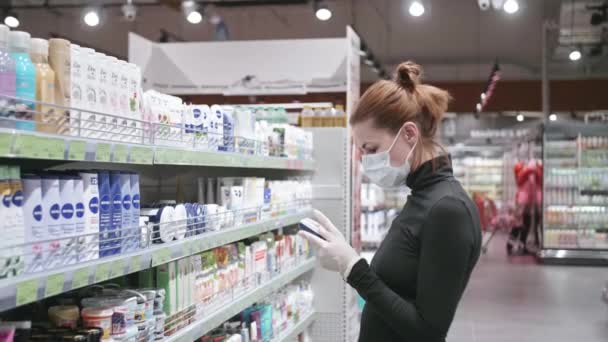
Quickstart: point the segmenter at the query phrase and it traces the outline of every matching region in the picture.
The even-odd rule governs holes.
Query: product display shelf
[[[119,116],[52,105],[43,104],[48,107],[54,107],[58,111],[71,114],[63,114],[53,122],[42,124],[33,120],[18,119],[5,117],[0,120],[0,158],[20,158],[44,160],[102,162],[153,165],[180,165],[297,170],[314,170],[314,162],[309,158],[293,158],[262,155],[260,151],[269,149],[267,143],[236,137],[214,136],[210,133],[196,132],[192,129],[187,132],[180,126],[129,119],[130,126],[121,126],[115,122],[124,120]],[[303,155],[310,155],[310,151],[298,146],[282,145],[273,148],[282,151],[289,151]],[[16,129],[18,124],[40,125],[40,129],[33,131]],[[18,99],[0,95],[0,101],[14,101]],[[35,111],[27,111],[30,116],[36,117],[44,115]],[[220,152],[218,142],[230,141]],[[91,122],[90,117],[96,117],[96,121]],[[7,108],[0,108],[1,112]]]
[[[315,312],[310,312],[305,317],[301,317],[299,321],[294,325],[289,328],[283,332],[278,336],[272,339],[272,342],[288,342],[297,341],[298,335],[305,331],[315,320]]]
[[[544,140],[543,217],[543,248],[539,253],[541,260],[548,263],[608,264],[608,199],[605,195],[608,191],[608,169],[604,166],[608,160],[608,126],[599,124],[589,125],[574,122],[568,122],[560,124],[549,123],[545,128]]]
[[[253,304],[263,299],[314,268],[316,259],[312,258],[288,271],[273,278],[260,287],[245,293],[213,313],[203,319],[192,324],[170,336],[166,337],[163,342],[191,342],[199,338],[220,325],[224,322]],[[282,342],[287,339],[281,339]],[[314,316],[309,319],[314,319]]]
[[[133,252],[91,260],[68,266],[60,266],[50,270],[29,274],[25,274],[10,278],[0,280],[0,311],[4,311],[79,288],[142,270],[230,243],[296,223],[311,214],[310,209],[301,209],[294,213],[278,216],[265,220],[192,236],[184,239],[162,244],[145,243],[143,249]],[[186,229],[177,225],[177,229]],[[151,234],[147,233],[149,240]]]

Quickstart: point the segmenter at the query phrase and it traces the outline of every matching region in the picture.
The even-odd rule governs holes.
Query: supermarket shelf
[[[300,319],[300,321],[290,328],[286,330],[279,336],[273,339],[272,338],[272,342],[287,342],[296,341],[299,334],[303,332],[314,322],[315,318],[315,313],[311,312],[305,317]]]
[[[227,167],[275,169],[298,170],[314,170],[314,162],[309,160],[259,156],[235,153],[203,151],[185,148],[174,148],[150,145],[117,142],[87,138],[81,138],[63,135],[49,134],[8,129],[0,129],[0,157],[9,158],[21,158],[47,160],[101,162],[153,165],[181,165]]]
[[[546,264],[559,264],[582,265],[608,265],[608,250],[595,250],[573,249],[544,249],[539,251],[538,256],[541,261]]]
[[[304,210],[296,214],[282,216],[260,222],[203,234],[190,238],[158,245],[134,252],[111,257],[98,259],[49,271],[0,280],[0,311],[3,311],[76,289],[135,272],[230,243],[285,226],[293,224],[310,215],[310,210]]]
[[[244,294],[239,298],[225,306],[221,309],[208,316],[204,319],[196,322],[172,335],[165,338],[163,342],[191,342],[199,338],[220,325],[224,322],[253,304],[263,299],[291,282],[300,276],[312,270],[316,264],[314,258],[278,276],[258,288]]]
[[[581,189],[580,193],[582,194],[580,195],[593,196],[608,196],[608,190],[599,190],[585,189]]]

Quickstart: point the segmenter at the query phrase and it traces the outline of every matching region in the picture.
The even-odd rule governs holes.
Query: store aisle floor
[[[594,267],[550,266],[537,265],[531,258],[523,257],[507,259],[504,247],[505,238],[497,237],[491,245],[487,255],[482,256],[467,289],[447,340],[449,342],[539,342],[543,341],[560,342],[582,341],[587,342],[608,342],[608,307],[601,299],[601,289],[608,279],[608,268]]]

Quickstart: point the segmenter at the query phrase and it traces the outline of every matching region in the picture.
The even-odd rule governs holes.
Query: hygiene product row
[[[170,336],[186,326],[215,312],[231,302],[236,298],[270,281],[275,277],[303,263],[310,258],[312,252],[307,240],[295,234],[297,230],[297,226],[289,226],[280,231],[270,232],[185,258],[162,265],[139,273],[139,283],[145,286],[154,286],[164,289],[166,293],[164,311],[167,316],[165,324],[165,335]]]
[[[262,301],[248,308],[205,336],[201,337],[200,342],[224,341],[229,342],[248,342],[271,341],[281,336],[283,332],[302,322],[307,316],[313,312],[313,306],[314,294],[310,283],[305,280],[299,283],[289,285]],[[301,341],[312,341],[307,331],[303,332]]]
[[[185,147],[194,146],[198,149],[214,151],[235,152],[252,155],[284,157],[291,158],[308,159],[312,158],[312,133],[286,123],[271,116],[271,121],[266,120],[269,114],[266,110],[255,109],[245,106],[183,104],[180,98],[160,93],[153,90],[148,90],[143,94],[144,110],[144,119],[148,130],[144,134],[151,139],[151,143],[168,146]]]
[[[28,173],[21,175],[17,166],[0,166],[0,183],[2,200],[0,224],[5,237],[1,242],[1,277],[16,276],[23,272],[32,273],[108,256],[137,250],[141,247],[140,243],[139,212],[140,208],[139,175],[131,172],[87,170],[56,172]]]
[[[0,127],[107,140],[111,141],[181,147],[191,147],[201,150],[236,152],[253,155],[311,159],[312,133],[287,124],[285,110],[255,109],[244,106],[197,105],[185,104],[181,98],[149,90],[143,93],[141,71],[138,66],[58,38],[47,40],[30,37],[29,33],[21,31],[10,31],[4,24],[0,27],[0,68]]]
[[[240,242],[226,245],[142,271],[136,275],[117,279],[50,298],[33,306],[19,308],[14,311],[3,314],[2,330],[11,331],[14,338],[5,341],[126,341],[130,342],[162,340],[196,321],[201,321],[238,297],[245,295],[311,259],[311,250],[306,240],[294,234],[298,229],[294,226],[281,232],[268,233],[246,239]],[[309,285],[290,289],[300,291],[305,297],[297,298],[280,291],[275,298],[282,301],[287,300],[291,306],[289,312],[282,312],[276,318],[284,317],[284,325],[298,318],[293,316],[311,311],[312,296]],[[30,321],[10,322],[15,319],[20,320],[27,316]]]
[[[0,229],[7,237],[0,242],[0,276],[3,278],[49,270],[86,261],[133,252],[159,244],[219,230],[259,222],[283,215],[294,214],[309,207],[313,189],[309,180],[268,180],[258,177],[230,178],[199,178],[198,202],[188,203],[178,203],[173,200],[164,200],[140,205],[140,182],[138,173],[116,171],[80,170],[57,172],[27,173],[21,174],[18,166],[0,166],[0,192],[2,204],[0,208]]]

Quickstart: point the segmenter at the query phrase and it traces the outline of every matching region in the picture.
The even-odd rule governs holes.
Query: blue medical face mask
[[[403,165],[399,166],[392,166],[390,162],[390,152],[396,142],[403,127],[398,132],[394,140],[391,145],[386,151],[363,155],[362,160],[363,173],[374,183],[384,188],[396,187],[405,183],[406,179],[410,172],[411,167],[410,160],[412,153],[417,144],[417,141],[408,154]]]

